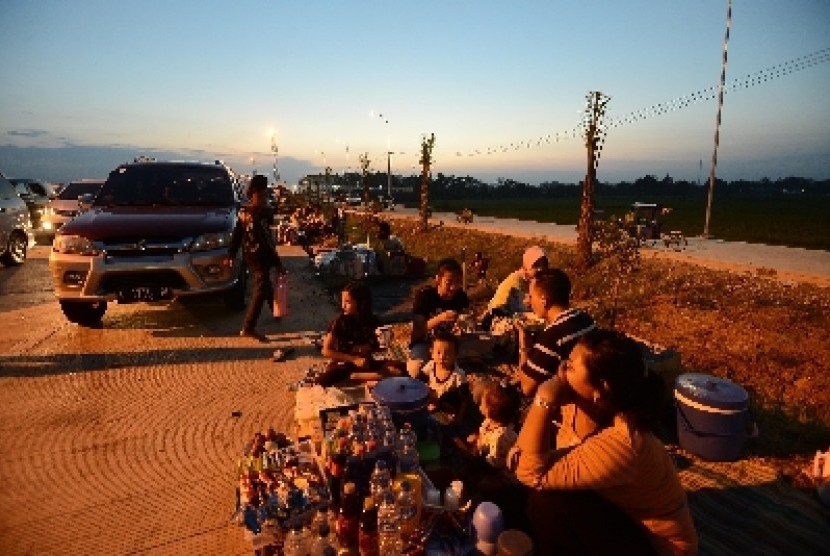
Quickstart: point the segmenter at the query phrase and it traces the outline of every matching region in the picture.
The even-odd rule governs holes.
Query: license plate
[[[117,294],[117,299],[119,303],[124,303],[147,302],[166,300],[172,299],[172,291],[169,287],[149,286],[136,286],[119,290]]]

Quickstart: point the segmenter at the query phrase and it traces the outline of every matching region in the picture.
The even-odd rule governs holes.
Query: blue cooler
[[[734,382],[707,374],[690,373],[677,376],[674,393],[677,416],[678,439],[681,447],[707,461],[734,461],[738,459],[746,438],[749,397],[746,390]]]

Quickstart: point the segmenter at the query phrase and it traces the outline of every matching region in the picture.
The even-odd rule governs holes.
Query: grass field
[[[709,233],[713,237],[730,241],[741,241],[815,249],[830,250],[830,197],[789,196],[785,197],[748,199],[738,198],[713,199]],[[455,212],[466,207],[472,209],[475,214],[497,217],[506,217],[564,224],[577,224],[580,200],[576,198],[546,199],[524,199],[435,201],[431,203],[434,210]],[[673,209],[663,221],[662,231],[680,230],[688,237],[701,235],[704,229],[706,198],[668,197],[653,199],[614,197],[596,197],[596,208],[604,211],[605,217],[622,217],[634,201],[655,202]]]

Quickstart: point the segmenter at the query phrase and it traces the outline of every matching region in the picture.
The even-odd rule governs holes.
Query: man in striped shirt
[[[520,382],[523,394],[528,397],[533,396],[539,384],[555,376],[561,361],[567,359],[577,339],[597,326],[587,313],[570,307],[571,284],[567,275],[560,269],[550,268],[538,272],[532,280],[529,291],[531,309],[535,315],[545,321],[545,328],[536,336],[519,322],[519,358]]]

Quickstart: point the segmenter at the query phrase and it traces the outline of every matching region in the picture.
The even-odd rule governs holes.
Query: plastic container
[[[674,393],[677,416],[677,428],[679,444],[684,449],[708,461],[735,461],[739,456],[747,436],[749,397],[746,390],[734,382],[710,375],[693,373],[679,375],[676,380]]]

